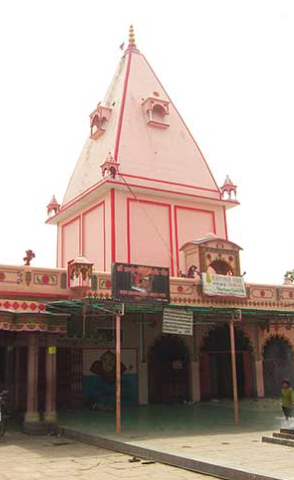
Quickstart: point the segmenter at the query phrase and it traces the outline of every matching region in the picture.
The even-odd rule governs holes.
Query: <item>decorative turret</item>
[[[231,180],[227,174],[225,181],[223,185],[220,189],[221,190],[222,198],[225,198],[227,195],[227,199],[230,200],[236,200],[237,194],[237,187]],[[232,193],[234,194],[234,198],[232,198]]]
[[[112,109],[108,107],[104,106],[99,103],[95,110],[90,114],[90,123],[91,131],[90,136],[92,140],[96,140],[102,133],[104,133],[106,129],[106,125],[109,120],[111,113]]]
[[[93,263],[89,262],[86,258],[79,254],[75,260],[68,262],[68,272],[69,284],[70,288],[81,289],[86,289],[91,288],[91,277],[93,270]]]
[[[57,214],[58,213],[60,209],[60,205],[57,201],[54,195],[53,195],[51,200],[49,204],[47,206],[47,215],[50,217]]]
[[[120,164],[114,159],[110,151],[106,159],[102,165],[100,165],[100,167],[102,171],[102,176],[105,177],[105,173],[106,174],[110,176],[114,179],[118,173]]]

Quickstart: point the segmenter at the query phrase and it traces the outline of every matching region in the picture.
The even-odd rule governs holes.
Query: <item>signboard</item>
[[[125,302],[148,303],[169,303],[170,299],[169,280],[169,268],[163,267],[144,266],[133,264],[116,263],[112,265],[112,298]]]
[[[203,293],[207,295],[214,296],[245,297],[247,296],[246,291],[244,279],[243,277],[232,276],[228,275],[222,275],[206,273],[202,273]]]
[[[163,333],[171,334],[184,335],[193,335],[193,311],[187,311],[183,309],[177,309],[165,308],[163,314],[163,327],[162,329]]]

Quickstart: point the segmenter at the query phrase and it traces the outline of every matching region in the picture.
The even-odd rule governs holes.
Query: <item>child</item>
[[[290,383],[288,379],[284,379],[282,383],[281,395],[282,397],[282,409],[286,419],[287,422],[291,416],[292,418],[293,416],[294,396],[294,393],[291,387],[290,388]]]

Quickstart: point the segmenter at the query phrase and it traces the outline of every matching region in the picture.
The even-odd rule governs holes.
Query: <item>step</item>
[[[281,428],[280,431],[280,433],[293,435],[294,437],[294,429],[292,428]]]
[[[280,433],[274,432],[273,435],[274,438],[278,438],[285,439],[294,440],[294,436],[293,434],[285,433]]]
[[[262,438],[262,442],[267,443],[286,446],[290,447],[294,447],[294,438],[293,440],[280,438],[273,437],[269,437],[263,436]]]

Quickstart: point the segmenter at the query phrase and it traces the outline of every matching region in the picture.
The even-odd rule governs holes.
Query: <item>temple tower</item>
[[[146,59],[136,46],[133,27],[131,27],[127,46],[106,95],[90,115],[89,135],[68,185],[62,204],[55,214],[48,219],[48,223],[58,225],[58,244],[57,267],[64,267],[79,254],[94,263],[94,269],[101,271],[110,271],[111,263],[116,261],[168,266],[172,275],[176,276],[183,267],[180,249],[186,242],[203,237],[210,233],[227,240],[226,209],[238,203],[235,198],[224,199],[220,190],[199,147],[170,98]]]

